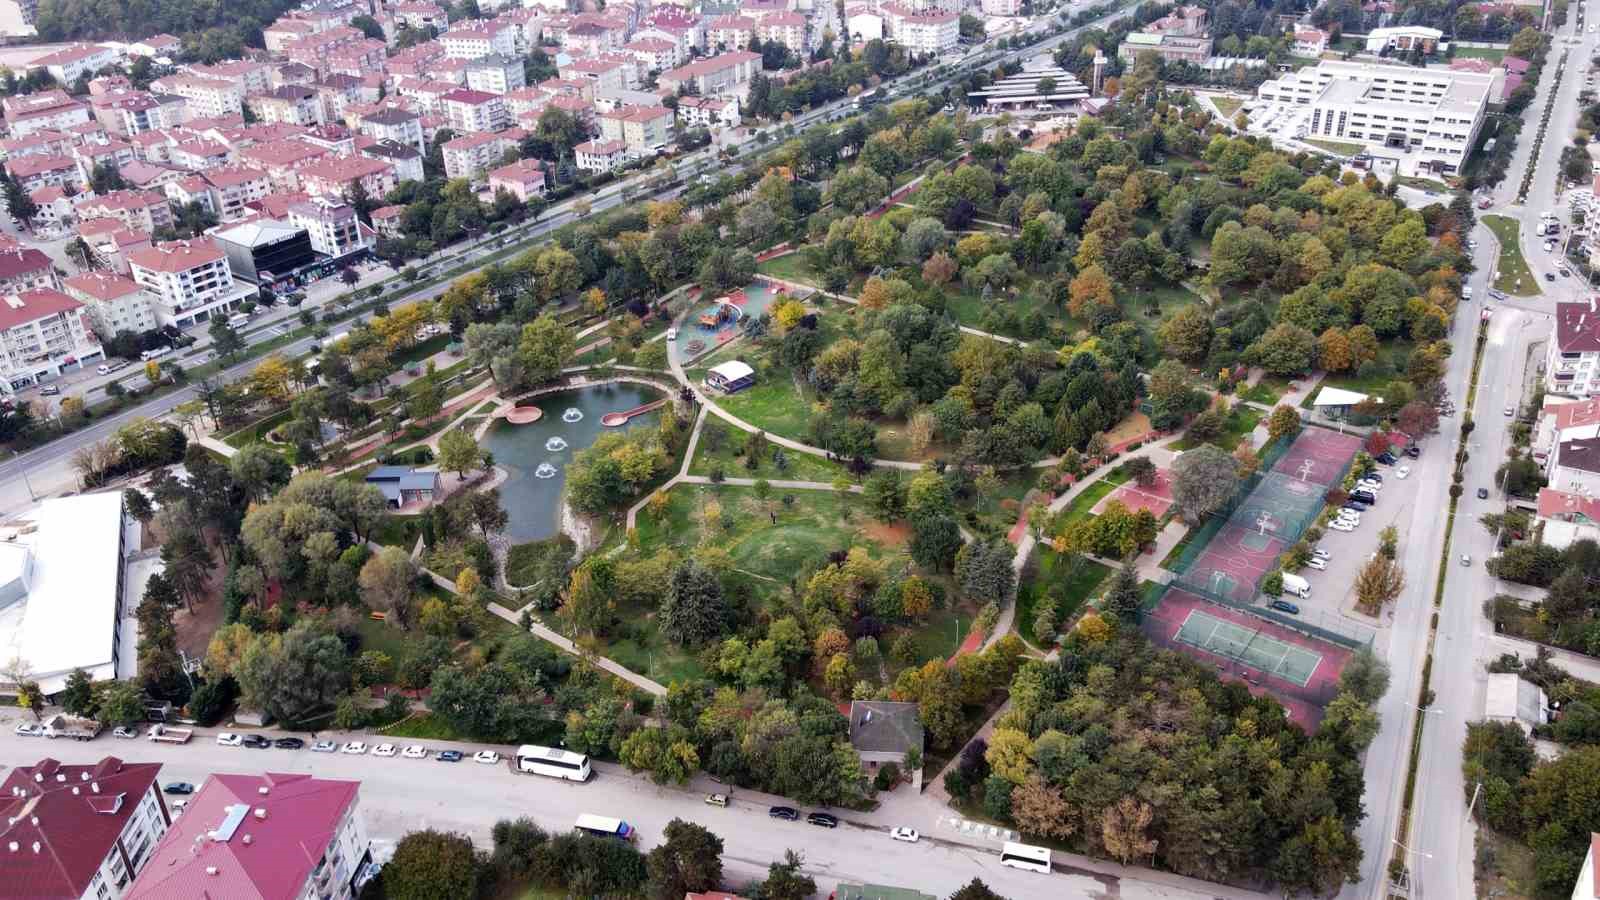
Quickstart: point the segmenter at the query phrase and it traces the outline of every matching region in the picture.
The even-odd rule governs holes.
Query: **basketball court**
[[[1164,516],[1173,503],[1169,472],[1165,469],[1157,469],[1155,482],[1147,487],[1132,480],[1122,485],[1095,505],[1090,512],[1097,515],[1113,500],[1120,502],[1132,512],[1147,510],[1158,519]]]

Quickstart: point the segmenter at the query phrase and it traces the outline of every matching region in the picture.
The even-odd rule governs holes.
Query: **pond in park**
[[[582,388],[543,395],[523,403],[540,407],[542,414],[538,421],[517,426],[497,419],[480,444],[494,455],[495,464],[507,472],[508,478],[500,489],[509,520],[505,533],[515,544],[552,537],[560,529],[561,507],[566,468],[576,453],[592,445],[602,432],[654,426],[659,423],[659,409],[634,417],[622,428],[605,428],[600,419],[608,413],[623,411],[664,398],[664,391],[640,384],[623,382]]]

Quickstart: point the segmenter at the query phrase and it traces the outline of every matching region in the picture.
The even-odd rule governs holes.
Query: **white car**
[[[1346,522],[1352,525],[1359,526],[1361,522],[1361,517],[1359,513],[1348,511],[1342,511],[1335,519],[1336,522]]]
[[[1331,554],[1326,550],[1319,547],[1314,549],[1311,554],[1313,558],[1326,561],[1331,559]]]
[[[34,737],[43,736],[44,732],[43,727],[37,724],[26,722],[21,722],[16,726],[15,733],[18,736]]]
[[[1317,558],[1313,558],[1307,561],[1307,566],[1315,570],[1322,571],[1326,571],[1328,567],[1326,561]]]
[[[140,730],[136,727],[126,727],[120,726],[114,729],[113,734],[116,738],[130,739],[137,738]]]
[[[1503,411],[1505,416],[1510,416],[1514,415],[1515,411],[1515,407],[1511,405],[1507,405]]]
[[[919,833],[914,829],[902,826],[898,826],[891,829],[890,833],[892,838],[898,841],[910,843],[917,843],[920,838]]]
[[[1347,520],[1340,519],[1330,523],[1328,527],[1333,530],[1344,532],[1352,532],[1356,530],[1356,526]]]
[[[395,745],[391,743],[384,743],[373,748],[372,753],[374,755],[384,757],[392,757],[396,755],[397,749]]]
[[[1409,466],[1400,466],[1396,471],[1396,477],[1403,480],[1409,477],[1410,471]]]
[[[666,333],[666,340],[671,341],[675,341],[677,336],[677,329],[674,327],[670,327]]]
[[[500,761],[500,755],[495,751],[486,750],[479,751],[473,755],[473,760],[478,763],[489,764],[498,764]]]
[[[345,754],[358,755],[367,753],[368,748],[364,742],[356,741],[344,743],[340,751]]]
[[[1370,479],[1363,479],[1357,483],[1357,488],[1370,491],[1374,493],[1380,492],[1383,488],[1383,482]]]
[[[223,732],[217,735],[216,739],[216,743],[221,746],[237,747],[242,745],[242,738],[239,734]]]
[[[311,752],[330,753],[334,752],[338,749],[338,745],[332,741],[322,740],[314,743],[310,748]]]
[[[428,749],[420,745],[409,745],[401,752],[401,756],[408,759],[425,759],[429,753]]]

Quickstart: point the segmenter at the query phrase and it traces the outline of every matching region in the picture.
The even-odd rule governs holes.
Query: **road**
[[[1495,582],[1481,567],[1493,551],[1493,537],[1477,522],[1478,516],[1504,508],[1492,475],[1508,449],[1506,406],[1524,407],[1531,397],[1524,391],[1538,364],[1528,352],[1548,337],[1554,301],[1580,298],[1584,286],[1574,278],[1544,279],[1558,261],[1543,251],[1533,229],[1541,212],[1554,209],[1561,151],[1575,125],[1584,67],[1595,48],[1595,36],[1577,30],[1577,9],[1560,32],[1535,99],[1524,115],[1525,123],[1505,181],[1493,194],[1493,212],[1518,219],[1524,253],[1544,293],[1540,297],[1496,303],[1488,299],[1498,248],[1492,233],[1481,225],[1475,230],[1477,271],[1468,279],[1477,302],[1462,304],[1453,333],[1446,385],[1464,415],[1479,314],[1487,304],[1491,317],[1473,409],[1478,427],[1470,434],[1463,492],[1457,511],[1436,635],[1429,635],[1445,525],[1452,456],[1459,443],[1461,415],[1441,422],[1441,433],[1427,440],[1420,495],[1401,543],[1408,583],[1377,650],[1393,667],[1393,687],[1377,706],[1383,726],[1367,755],[1366,818],[1359,831],[1365,853],[1359,883],[1345,888],[1341,898],[1372,900],[1385,896],[1387,862],[1402,855],[1412,876],[1412,897],[1456,898],[1473,896],[1474,824],[1468,819],[1461,766],[1461,745],[1467,723],[1482,718],[1486,660],[1500,653],[1481,607],[1495,592]],[[1395,839],[1416,719],[1422,664],[1430,649],[1434,660],[1429,682],[1435,700],[1423,718],[1414,811],[1406,837]],[[1559,92],[1526,205],[1513,203],[1537,136],[1537,124],[1552,91]],[[1570,50],[1569,65],[1558,84],[1555,63],[1563,50]],[[1490,490],[1487,501],[1475,497],[1479,486]],[[1560,42],[1571,35],[1582,37],[1576,46]]]
[[[1004,897],[1117,898],[1124,900],[1266,900],[1262,895],[1100,862],[1076,868],[1058,863],[1050,876],[1000,866],[997,843],[968,838],[956,842],[953,830],[939,823],[940,807],[901,789],[872,814],[834,811],[843,821],[836,831],[768,817],[768,797],[747,797],[735,791],[728,809],[711,808],[702,802],[706,789],[727,790],[708,782],[685,790],[657,786],[607,765],[599,766],[596,777],[583,785],[512,773],[508,767],[367,756],[219,747],[208,734],[182,747],[102,737],[89,744],[16,737],[14,711],[0,722],[0,758],[11,764],[30,764],[47,755],[70,764],[93,762],[111,753],[131,762],[162,761],[161,782],[185,781],[198,785],[212,772],[297,772],[362,781],[361,803],[371,837],[382,846],[420,828],[466,832],[481,847],[490,847],[490,828],[498,819],[527,816],[552,831],[566,831],[581,812],[622,817],[640,830],[642,850],[658,843],[668,822],[676,816],[705,825],[724,839],[726,884],[739,887],[764,874],[768,864],[792,848],[805,854],[805,866],[824,896],[840,882],[895,884],[947,896],[976,875]],[[895,842],[885,833],[892,825],[911,825],[925,836],[916,846]],[[471,753],[478,746],[451,745]]]

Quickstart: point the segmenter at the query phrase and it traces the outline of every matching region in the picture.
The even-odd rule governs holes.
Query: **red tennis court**
[[[1157,469],[1155,482],[1149,486],[1142,485],[1135,481],[1130,481],[1120,486],[1096,505],[1091,511],[1097,515],[1104,509],[1105,505],[1113,500],[1120,502],[1131,511],[1147,510],[1159,519],[1164,516],[1174,501],[1171,489],[1169,471],[1165,469]]]
[[[1272,470],[1282,474],[1328,486],[1336,481],[1348,460],[1361,448],[1362,440],[1357,436],[1340,433],[1320,427],[1309,426],[1304,428]]]

